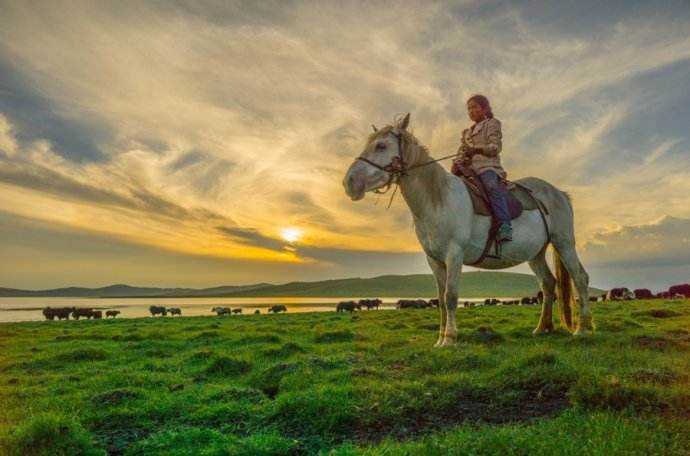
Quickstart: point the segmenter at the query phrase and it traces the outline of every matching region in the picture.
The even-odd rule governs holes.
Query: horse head
[[[374,131],[368,138],[364,149],[348,169],[343,181],[343,185],[348,196],[354,201],[361,200],[366,192],[378,190],[391,184],[395,178],[405,171],[405,153],[403,145],[406,137],[411,114],[407,113],[404,117],[395,124],[378,129],[372,125]]]

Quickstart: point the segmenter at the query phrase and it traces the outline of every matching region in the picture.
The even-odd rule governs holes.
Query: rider
[[[474,124],[462,132],[462,144],[458,151],[458,158],[453,161],[453,172],[457,175],[457,167],[462,165],[465,160],[479,177],[489,196],[493,213],[500,224],[496,237],[498,242],[512,241],[512,229],[507,201],[508,193],[503,181],[506,177],[506,173],[500,163],[499,153],[501,152],[502,142],[501,124],[499,120],[494,118],[489,101],[485,96],[477,94],[469,98],[467,102],[468,115]]]

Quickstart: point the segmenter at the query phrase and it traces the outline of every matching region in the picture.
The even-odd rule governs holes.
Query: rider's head
[[[468,115],[472,121],[477,122],[484,120],[486,118],[493,118],[493,114],[491,108],[488,98],[481,94],[477,94],[470,97],[467,102]]]

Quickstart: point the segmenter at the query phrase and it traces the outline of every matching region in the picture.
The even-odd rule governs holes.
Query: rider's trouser
[[[492,170],[488,170],[481,173],[479,177],[489,196],[492,207],[492,210],[497,220],[502,224],[510,225],[511,221],[509,212],[507,199],[508,197],[508,191],[497,173]]]

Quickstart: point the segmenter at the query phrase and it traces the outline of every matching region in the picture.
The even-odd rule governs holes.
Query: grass
[[[575,339],[563,331],[539,338],[530,335],[540,313],[538,307],[481,307],[458,310],[459,342],[455,348],[432,349],[438,333],[436,310],[375,311],[350,314],[322,313],[246,316],[239,318],[189,317],[1,324],[0,334],[0,455],[147,454],[183,455],[384,454],[389,455],[502,454],[689,454],[690,442],[687,426],[690,408],[690,301],[652,301],[594,304],[597,333],[589,339]]]

